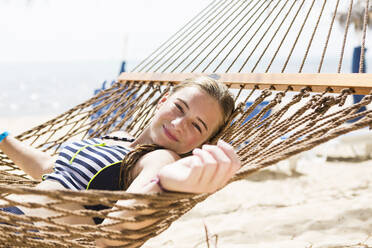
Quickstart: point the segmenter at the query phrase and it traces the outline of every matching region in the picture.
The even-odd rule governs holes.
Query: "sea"
[[[94,96],[94,92],[103,87],[104,82],[108,85],[118,77],[121,67],[122,61],[118,60],[90,60],[88,61],[65,61],[43,62],[0,62],[0,118],[27,116],[50,115],[48,116],[58,115],[83,102]],[[135,67],[140,61],[129,61],[126,61],[126,70],[129,71]],[[350,59],[346,60],[345,68],[350,68]],[[336,61],[330,64],[337,65]],[[325,69],[325,71],[333,71]]]
[[[96,89],[102,88],[105,81],[110,83],[118,77],[120,70],[122,61],[110,60],[112,61],[87,61],[45,62],[0,62],[0,117],[34,116],[39,115],[56,115],[68,110],[74,106],[83,102],[93,96]]]

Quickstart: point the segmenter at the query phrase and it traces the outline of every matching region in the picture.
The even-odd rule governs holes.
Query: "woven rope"
[[[32,188],[37,182],[29,179],[8,160],[5,155],[1,154],[2,169],[0,175],[0,185],[1,199],[7,202],[5,206],[20,206],[37,209],[42,207],[54,211],[54,215],[45,218],[3,213],[0,218],[0,223],[11,223],[11,225],[0,224],[1,233],[0,240],[2,244],[18,245],[27,243],[29,247],[87,247],[94,246],[94,240],[101,237],[116,239],[127,242],[126,247],[138,247],[150,238],[157,235],[169,227],[172,222],[191,209],[194,205],[208,197],[207,194],[196,195],[192,194],[168,193],[155,195],[133,194],[122,192],[100,191],[91,190],[85,191],[60,190],[51,192]],[[360,103],[346,107],[341,107],[352,90],[345,90],[340,94],[320,93],[311,95],[307,87],[292,96],[284,98],[289,92],[277,92],[270,90],[249,90],[241,89],[236,96],[238,106],[231,121],[215,140],[221,138],[232,143],[244,165],[231,181],[239,180],[264,167],[325,142],[340,135],[372,124],[372,111],[356,113],[359,108],[370,103],[372,96],[368,95]],[[164,86],[159,82],[154,82],[148,85],[133,82],[115,83],[110,89],[102,92],[88,101],[47,122],[16,137],[51,154],[57,153],[62,142],[74,138],[88,138],[105,134],[123,127],[131,127],[127,130],[134,134],[145,127],[157,100],[171,85]],[[139,230],[124,230],[120,232],[108,230],[102,225],[70,225],[61,223],[57,220],[67,216],[87,216],[113,219],[118,223],[126,223],[157,219],[155,223]],[[136,199],[141,201],[129,207],[120,207],[97,211],[88,210],[68,211],[59,205],[69,203],[88,205],[102,204],[112,207],[116,201],[124,199]],[[10,194],[18,194],[23,195],[34,194],[52,199],[51,203],[46,204],[12,201],[5,197]],[[107,215],[121,209],[133,213],[135,217],[118,218]],[[264,101],[269,103],[248,121],[245,119]],[[97,119],[90,119],[105,105],[110,107]],[[365,116],[353,125],[344,123],[358,116]],[[247,99],[253,103],[249,108],[244,108]],[[271,111],[270,115],[263,118],[267,111]],[[38,223],[36,232],[32,231],[36,228],[33,223]],[[285,103],[282,99],[291,99]],[[152,214],[144,214],[148,210]],[[141,120],[141,125],[135,120]]]

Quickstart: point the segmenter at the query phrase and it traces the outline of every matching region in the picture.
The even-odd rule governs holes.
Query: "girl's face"
[[[160,100],[157,107],[157,111],[150,125],[150,137],[154,143],[174,151],[179,154],[184,154],[201,145],[210,138],[211,135],[215,132],[222,122],[223,117],[221,108],[218,101],[202,90],[196,87],[186,87],[177,91],[171,95],[167,94]]]

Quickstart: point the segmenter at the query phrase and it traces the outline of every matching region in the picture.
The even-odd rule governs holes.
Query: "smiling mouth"
[[[163,125],[163,129],[166,136],[170,139],[174,141],[178,142],[178,139],[170,133],[170,131],[164,126]]]

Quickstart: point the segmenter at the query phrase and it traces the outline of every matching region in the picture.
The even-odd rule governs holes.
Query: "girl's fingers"
[[[224,141],[220,140],[216,145],[203,145],[202,149],[197,148],[193,150],[193,155],[201,160],[195,165],[196,169],[195,174],[199,179],[198,183],[200,191],[210,193],[215,191],[223,187],[241,166],[241,163],[239,158],[235,152],[233,147]]]
[[[208,151],[214,158],[217,162],[218,164],[222,164],[227,165],[231,163],[231,160],[222,149],[217,146],[213,145],[203,145],[202,149]]]
[[[202,149],[207,151],[214,157],[218,164],[215,175],[211,182],[212,186],[214,184],[217,189],[223,187],[229,179],[231,174],[231,170],[232,164],[230,159],[225,153],[222,149],[216,146],[208,145],[204,145]]]
[[[213,165],[217,163],[215,158],[208,152],[204,150],[197,148],[193,150],[193,154],[196,155],[200,156],[201,159],[204,164]]]
[[[220,140],[217,142],[217,146],[221,148],[229,158],[230,158],[233,165],[234,174],[241,166],[241,163],[239,158],[234,149],[231,145],[227,143],[222,140]]]
[[[203,174],[203,165],[202,161],[200,157],[195,155],[190,157],[192,158],[190,169],[191,169],[190,178],[192,182],[192,185],[197,187],[200,181]]]
[[[200,183],[203,184],[209,184],[209,183],[213,178],[215,174],[217,166],[217,163],[213,156],[207,151],[197,148],[193,150],[193,153],[194,155],[199,157],[200,158],[203,165],[203,170],[202,175],[200,179]]]

